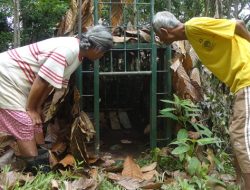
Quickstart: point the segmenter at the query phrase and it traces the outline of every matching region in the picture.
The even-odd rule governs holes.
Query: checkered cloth
[[[34,126],[30,117],[27,113],[27,112],[18,111],[5,109],[0,109],[0,132],[2,132],[6,133],[10,135],[13,135],[16,139],[21,140],[26,140],[28,141],[34,139],[34,134],[37,133],[41,133],[42,131],[42,125],[38,126]]]

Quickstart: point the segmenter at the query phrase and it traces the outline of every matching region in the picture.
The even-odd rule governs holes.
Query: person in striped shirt
[[[109,30],[105,27],[101,25],[97,25],[87,29],[89,30],[78,37],[58,37],[52,38],[4,52],[0,53],[0,132],[6,133],[15,137],[22,157],[30,158],[34,158],[38,155],[37,144],[43,144],[44,141],[41,124],[42,124],[41,113],[42,106],[45,100],[52,88],[66,88],[71,75],[82,62],[83,58],[87,58],[91,60],[95,60],[101,58],[105,52],[111,49],[113,45],[113,39]]]

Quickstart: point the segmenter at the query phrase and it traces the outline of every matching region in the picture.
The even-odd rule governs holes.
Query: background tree
[[[12,32],[13,32],[12,28],[11,27],[11,21],[7,19],[12,15],[12,10],[9,1],[5,0],[7,1],[2,0],[0,4],[0,52],[7,50],[11,45],[13,36]]]
[[[18,0],[13,0],[14,10],[13,8],[14,16],[13,26],[14,28],[14,48],[19,47],[20,45],[20,19],[19,21],[20,17],[20,1]]]
[[[20,20],[22,24],[21,43],[23,45],[38,41],[52,37],[54,33],[57,24],[65,13],[68,8],[68,1],[66,0],[52,0],[54,1],[48,0],[22,0],[20,5],[21,9],[21,16]]]

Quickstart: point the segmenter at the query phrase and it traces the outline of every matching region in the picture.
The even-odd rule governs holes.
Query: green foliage
[[[175,145],[177,145],[177,147],[173,149],[173,150],[171,153],[178,156],[181,161],[188,162],[188,164],[193,164],[195,158],[193,157],[197,148],[197,146],[201,146],[218,142],[218,139],[210,137],[198,139],[192,139],[188,138],[188,131],[185,129],[180,129],[177,135],[177,139],[170,144]],[[197,166],[198,168],[198,165]]]
[[[51,181],[53,180],[57,180],[60,186],[64,186],[63,183],[64,179],[65,181],[66,179],[64,176],[57,173],[50,172],[45,174],[46,173],[39,172],[38,173],[35,177],[34,180],[30,181],[26,181],[24,185],[22,185],[18,183],[16,185],[13,189],[16,190],[32,190],[36,189],[43,190],[47,190],[51,185]]]
[[[160,117],[166,117],[175,120],[186,128],[187,128],[191,125],[189,124],[193,125],[193,123],[191,121],[191,119],[195,117],[200,115],[201,111],[198,107],[199,106],[194,105],[190,100],[181,99],[180,100],[178,96],[174,95],[174,100],[161,100],[161,101],[166,103],[167,107],[167,108],[160,110]]]
[[[207,127],[200,123],[201,117],[201,110],[189,100],[183,100],[179,99],[175,94],[174,96],[174,100],[163,100],[163,102],[167,103],[167,106],[173,106],[173,107],[160,110],[161,116],[173,119],[180,123],[184,127],[178,131],[177,138],[170,144],[175,146],[171,153],[179,157],[179,159],[183,164],[183,168],[192,178],[189,182],[185,179],[179,179],[178,181],[181,189],[191,190],[196,189],[208,189],[207,186],[208,182],[215,178],[209,177],[209,173],[208,164],[207,164],[199,159],[198,158],[196,150],[200,147],[206,145],[214,144],[219,142],[218,138],[212,137],[212,133]],[[200,139],[190,139],[187,128],[191,128],[195,130],[200,134]],[[213,183],[218,183],[224,185],[221,181],[218,180]]]
[[[194,0],[190,1],[190,0],[181,1],[177,0],[173,0],[172,3],[173,4],[172,9],[174,10],[172,10],[177,16],[181,16],[179,18],[184,21],[185,21],[190,18],[197,16],[201,16],[204,12],[205,6],[203,1],[199,0]]]
[[[22,32],[21,36],[22,36],[21,44],[24,45],[52,37],[54,33],[56,25],[60,20],[65,13],[68,8],[68,1],[64,0],[34,0],[36,1],[28,0],[23,0],[20,2],[21,10],[21,20],[23,24]]]
[[[12,13],[11,6],[11,4],[7,1],[2,1],[0,7],[0,52],[2,52],[8,49],[12,41],[13,36],[12,29],[9,22],[8,21],[8,17],[10,17]]]
[[[165,170],[172,171],[182,169],[182,162],[181,164],[180,160],[176,159],[174,156],[170,155],[163,154],[159,148],[155,148],[151,150],[150,155],[150,163],[155,162],[157,162],[158,166],[164,171]]]
[[[121,190],[124,188],[122,188],[117,185],[112,184],[111,182],[106,179],[103,179],[100,184],[98,188],[100,190]]]
[[[203,69],[201,69],[201,75],[203,87],[204,95],[204,99],[201,103],[200,101],[200,106],[203,111],[203,117],[206,118],[206,122],[207,124],[211,129],[214,135],[220,139],[222,139],[222,146],[226,151],[231,150],[229,136],[229,129],[228,131],[229,124],[229,120],[230,116],[232,113],[232,103],[234,98],[233,94],[231,94],[228,88],[223,84],[215,77],[209,73],[205,72],[207,71]]]
[[[20,3],[20,12],[21,34],[21,45],[25,45],[30,43],[35,42],[52,37],[54,34],[57,22],[58,24],[66,12],[69,6],[69,1],[67,0],[21,0]],[[0,53],[12,47],[13,39],[13,7],[13,2],[8,0],[1,0],[0,9]]]
[[[196,190],[194,186],[195,185],[190,184],[188,180],[186,179],[178,179],[178,182],[181,188],[181,190]]]
[[[179,184],[175,183],[169,183],[171,184],[166,184],[162,185],[161,190],[181,190],[181,188]]]
[[[12,42],[13,36],[14,35],[10,32],[1,32],[0,30],[0,52],[2,52],[8,50]]]

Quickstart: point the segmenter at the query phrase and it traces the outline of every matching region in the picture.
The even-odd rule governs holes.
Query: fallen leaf
[[[147,166],[142,167],[141,170],[142,172],[146,172],[151,171],[155,169],[157,165],[157,162],[153,162],[153,163]]]
[[[163,184],[164,183],[148,183],[140,187],[142,189],[160,189]]]
[[[123,176],[119,174],[112,173],[108,173],[107,176],[110,179],[114,181],[125,188],[129,190],[133,190],[137,189],[141,186],[143,185],[143,181],[145,180],[141,179],[135,178]]]
[[[65,167],[70,166],[74,166],[75,165],[75,161],[74,157],[70,154],[68,154],[63,158],[65,159],[62,159],[59,163],[63,165]]]
[[[121,175],[109,172],[107,175],[108,178],[112,180],[118,181],[122,179],[124,177],[122,176]]]
[[[27,175],[22,175],[24,174],[13,171],[9,171],[11,172],[1,173],[0,174],[0,187],[6,189],[8,189],[12,187],[16,184],[17,181],[22,182],[29,182],[33,180],[35,178],[31,176],[30,177],[27,173]],[[3,185],[5,186],[2,186]]]
[[[139,180],[134,178],[126,177],[128,178],[124,178],[121,180],[117,181],[117,183],[128,190],[133,190],[138,189],[141,185]]]
[[[97,180],[98,176],[98,168],[92,168],[89,172],[90,177],[95,180]]]
[[[221,180],[225,182],[234,182],[236,180],[235,177],[229,174],[221,174],[220,177]]]
[[[111,167],[116,163],[115,160],[111,159],[107,160],[105,160],[104,163],[101,164],[101,166],[107,168],[107,167]]]
[[[172,171],[171,176],[176,179],[180,177],[180,178],[187,179],[189,178],[187,173],[186,172],[182,172],[178,170],[177,170],[173,172]]]
[[[158,175],[158,172],[155,170],[150,171],[145,173],[143,173],[143,179],[149,181],[153,179],[153,177]]]
[[[94,188],[94,190],[97,186],[97,181],[93,179],[88,179],[84,177],[79,178],[81,179],[75,180],[72,182],[71,181],[71,186],[72,190],[79,189],[79,190],[82,189],[84,190],[87,189],[89,190]]]
[[[14,150],[12,149],[10,149],[6,151],[0,158],[0,168],[4,167],[6,165],[11,163],[13,155],[14,155]]]
[[[122,176],[126,176],[129,177],[142,179],[143,177],[142,173],[139,166],[136,164],[131,156],[127,156],[124,162],[123,167],[124,168],[122,172]]]

